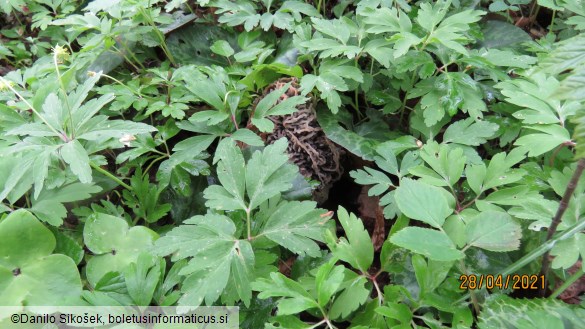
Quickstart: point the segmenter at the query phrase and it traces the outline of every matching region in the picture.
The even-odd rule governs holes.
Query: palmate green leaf
[[[581,33],[573,37],[563,40],[555,44],[556,48],[549,53],[546,57],[542,59],[540,65],[545,68],[548,73],[558,74],[567,70],[572,70],[581,67],[585,64],[585,38]]]
[[[257,13],[256,5],[251,2],[245,1],[234,2],[225,0],[214,0],[211,4],[219,9],[216,9],[216,13],[223,14],[218,20],[220,23],[224,23],[229,26],[233,26],[244,25],[245,31],[250,31],[260,23],[261,15]]]
[[[564,124],[568,117],[574,115],[579,108],[578,102],[561,102],[557,97],[560,84],[558,80],[541,72],[538,72],[524,79],[515,79],[501,82],[496,85],[506,97],[506,101],[526,109],[517,111],[512,115],[516,118],[522,120],[524,124]]]
[[[23,0],[5,0],[7,1],[3,1],[0,3],[0,7],[4,13],[4,14],[9,15],[13,13],[13,11],[16,12],[23,12],[23,8],[26,6],[26,2]]]
[[[125,120],[108,120],[106,116],[98,115],[89,120],[76,131],[77,135],[77,139],[96,141],[106,140],[112,138],[119,139],[126,135],[135,135],[145,133],[150,133],[157,130],[157,129],[147,124]],[[121,142],[120,147],[124,145]]]
[[[223,40],[217,40],[210,48],[210,50],[217,54],[221,56],[228,57],[232,56],[234,54],[234,50],[233,49],[227,41]]]
[[[249,208],[254,209],[263,202],[276,195],[293,187],[291,183],[295,177],[298,170],[296,167],[288,163],[289,158],[285,152],[287,148],[288,144],[286,139],[281,138],[271,145],[267,146],[263,152],[258,151],[253,154],[246,167],[246,191],[249,198]]]
[[[261,138],[260,136],[248,129],[243,128],[242,130],[242,128],[235,131],[235,132],[231,134],[231,137],[236,140],[247,144],[251,146],[264,146],[264,142]]]
[[[0,157],[0,168],[1,172],[9,174],[0,175],[0,202],[7,198],[10,203],[14,203],[24,195],[30,188],[33,183],[32,175],[29,174],[33,170],[34,158],[30,154],[22,155],[18,154],[11,157],[5,156]]]
[[[285,152],[287,145],[286,139],[281,139],[266,147],[262,152],[258,151],[254,153],[246,166],[241,152],[234,143],[232,139],[224,139],[218,146],[215,157],[213,162],[218,162],[218,177],[222,186],[214,185],[204,191],[204,195],[208,200],[205,205],[212,208],[226,210],[234,210],[241,209],[249,212],[257,207],[263,202],[289,189],[297,171],[296,167],[288,162],[288,157]],[[248,202],[245,198],[244,192],[248,197]]]
[[[239,240],[234,236],[236,229],[231,219],[222,215],[208,214],[204,216],[195,216],[184,221],[184,225],[175,228],[155,242],[155,251],[159,256],[173,255],[173,260],[178,260],[190,257],[189,263],[178,273],[186,276],[182,289],[183,295],[179,300],[179,305],[197,307],[204,301],[206,305],[210,305],[217,300],[224,290],[229,281],[234,281],[239,297],[248,305],[252,296],[249,283],[254,263],[254,253],[249,242],[245,240]]]
[[[403,31],[410,32],[408,25],[410,24],[411,29],[411,23],[409,18],[404,12],[400,11],[400,17],[404,22],[402,25],[399,17],[399,13],[397,9],[393,7],[391,8],[384,7],[382,8],[367,8],[360,12],[360,16],[364,16],[363,22],[368,25],[366,32],[375,34],[391,32],[399,32]]]
[[[320,217],[326,212],[324,210],[316,208],[316,202],[304,201],[303,202],[295,201],[290,202],[284,201],[280,201],[276,206],[261,210],[258,216],[264,216],[268,217],[258,231],[257,237],[264,236],[282,246],[299,255],[308,255],[312,257],[316,257],[320,255],[320,248],[315,241],[323,241],[323,232],[324,226],[328,219]]]
[[[271,121],[266,119],[267,116],[276,115],[285,115],[290,114],[296,111],[296,107],[306,102],[307,98],[300,96],[293,96],[279,102],[280,97],[289,89],[291,82],[279,89],[273,91],[261,100],[256,106],[253,113],[252,122],[262,132],[272,132],[274,129],[274,125]]]
[[[333,258],[331,260],[319,268],[315,277],[315,286],[317,293],[317,301],[321,307],[325,307],[330,302],[333,295],[337,292],[344,280],[345,272],[345,268],[342,266],[335,266],[337,259]]]
[[[155,222],[167,214],[171,209],[171,204],[167,203],[162,203],[158,200],[163,189],[153,184],[151,184],[148,176],[142,177],[142,168],[138,167],[130,181],[132,191],[126,190],[123,191],[124,200],[126,205],[131,208],[136,216],[136,220],[143,219],[150,223]]]
[[[344,281],[341,286],[342,292],[334,299],[329,312],[330,317],[334,319],[339,318],[345,318],[350,314],[356,310],[367,301],[368,297],[370,296],[371,290],[366,288],[367,280],[365,277],[354,272],[346,269]]]
[[[466,10],[448,17],[439,24],[439,25],[430,35],[443,45],[460,53],[466,55],[468,52],[466,48],[462,46],[462,40],[465,40],[463,33],[469,30],[472,23],[478,22],[485,13],[485,12],[477,10]]]
[[[525,135],[517,139],[514,144],[524,147],[528,152],[528,156],[538,156],[552,150],[553,149],[566,142],[571,142],[570,134],[567,129],[558,125],[544,125],[540,126],[530,126],[526,128],[543,132],[544,133],[537,133]]]
[[[383,173],[377,170],[368,167],[364,167],[364,169],[355,170],[350,172],[350,176],[354,179],[356,183],[363,185],[373,185],[368,192],[368,194],[373,195],[380,195],[387,191],[390,187],[394,186],[390,178]]]
[[[459,148],[455,148],[449,145],[441,144],[431,141],[424,146],[420,152],[420,156],[432,169],[432,171],[422,166],[415,167],[410,169],[410,173],[422,178],[422,180],[437,186],[454,186],[460,179],[463,173],[466,161],[463,150]]]
[[[321,99],[324,99],[332,113],[337,113],[341,105],[341,99],[337,91],[347,91],[348,87],[343,78],[336,74],[328,72],[324,72],[318,76],[310,74],[304,75],[300,82],[303,93],[304,95],[312,91],[316,87],[320,94]]]
[[[458,121],[450,125],[446,130],[443,136],[443,143],[455,143],[473,146],[478,146],[494,136],[499,127],[497,124],[484,121],[475,122],[471,117],[467,119]]]
[[[410,328],[410,326],[413,314],[409,307],[402,303],[392,301],[388,301],[387,304],[376,309],[376,312],[386,317],[398,320],[402,326],[397,328]]]
[[[245,192],[245,162],[242,154],[232,140],[224,139],[219,144],[216,150],[213,163],[217,163],[217,173],[222,186],[211,186],[205,190],[206,205],[211,208],[229,210],[246,209],[247,205],[244,194]]]
[[[353,214],[349,214],[344,208],[340,206],[337,212],[339,220],[345,232],[346,238],[340,238],[339,241],[332,250],[333,254],[341,260],[347,262],[353,267],[360,270],[362,273],[366,273],[373,261],[374,253],[373,243],[368,233],[364,228],[362,221]]]
[[[394,196],[397,205],[401,212],[407,216],[424,222],[434,227],[439,228],[442,226],[445,220],[453,211],[449,205],[448,202],[440,188],[418,181],[407,178],[403,178]]]
[[[431,32],[434,28],[445,16],[451,3],[450,0],[446,1],[442,0],[443,1],[437,1],[433,7],[431,3],[421,3],[416,20],[421,27],[427,31]]]
[[[567,239],[560,241],[552,248],[550,253],[554,258],[551,266],[556,269],[560,268],[565,269],[569,269],[578,262],[579,258],[583,259],[585,256],[585,234],[581,233],[578,233]]]
[[[54,226],[59,226],[63,224],[63,220],[67,215],[67,210],[63,204],[65,203],[83,200],[90,198],[92,194],[100,192],[102,188],[96,185],[92,184],[73,183],[65,186],[48,190],[43,190],[37,197],[32,200],[32,206],[30,209],[39,219],[48,223]]]
[[[522,229],[519,224],[514,221],[507,213],[494,211],[484,211],[469,220],[466,227],[467,244],[487,250],[491,251],[500,252],[517,250],[519,248]]]
[[[462,259],[465,255],[459,250],[458,250],[452,240],[443,232],[426,228],[414,227],[406,227],[390,237],[390,242],[396,245],[425,256],[430,259],[438,261],[452,261]]]
[[[526,150],[517,147],[507,154],[503,152],[494,155],[490,161],[487,167],[483,164],[471,165],[466,167],[466,176],[471,189],[478,195],[487,190],[495,187],[510,184],[520,180],[526,174],[526,170],[513,168],[512,167],[521,161],[526,157]]]
[[[281,315],[297,314],[308,309],[319,307],[319,303],[309,294],[303,286],[297,282],[288,278],[280,273],[274,272],[270,274],[271,279],[261,279],[253,283],[252,284],[252,290],[259,291],[258,298],[265,299],[271,297],[286,297],[279,300],[278,303],[278,314]]]
[[[346,44],[349,39],[351,31],[351,27],[345,20],[341,19],[336,19],[330,20],[317,18],[313,17],[311,20],[315,29],[320,32],[331,37],[336,39],[342,43],[342,44]]]
[[[161,262],[155,261],[153,267],[151,256],[146,253],[142,253],[135,263],[131,263],[124,271],[124,277],[128,293],[136,305],[141,306],[149,306],[161,275],[160,266]]]
[[[446,72],[437,77],[433,77],[425,79],[418,83],[412,91],[408,93],[407,98],[411,99],[422,96],[420,103],[421,108],[424,110],[423,114],[425,125],[431,127],[441,120],[447,114],[454,116],[460,110],[468,113],[470,117],[478,119],[483,117],[483,113],[487,108],[483,99],[483,94],[477,82],[467,74],[462,72]]]
[[[80,183],[90,183],[92,180],[92,173],[91,168],[89,164],[89,157],[87,152],[78,140],[73,140],[67,143],[66,143],[60,148],[60,152],[61,156],[66,163],[70,165],[70,168],[73,173],[78,176]]]
[[[420,288],[422,296],[432,293],[444,281],[453,265],[452,261],[443,262],[430,260],[428,262],[421,256],[417,254],[412,255],[411,261],[415,272],[416,279]]]
[[[216,111],[225,111],[225,105],[223,101],[223,97],[225,96],[227,91],[224,83],[220,77],[213,76],[206,79],[198,79],[187,81],[186,88],[190,90],[193,94],[213,107]]]

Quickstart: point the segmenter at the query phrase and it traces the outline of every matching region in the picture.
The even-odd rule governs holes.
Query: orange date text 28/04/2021
[[[458,287],[462,290],[474,290],[483,288],[492,289],[507,289],[509,288],[515,290],[535,290],[544,289],[545,280],[543,275],[529,275],[525,274],[519,275],[520,274],[508,275],[477,275],[473,274],[467,275],[464,274],[459,277],[460,286]]]

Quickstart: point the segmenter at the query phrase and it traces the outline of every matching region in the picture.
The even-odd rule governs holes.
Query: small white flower
[[[134,135],[128,134],[124,134],[119,140],[122,144],[128,147],[129,145],[130,147],[130,142],[136,140],[136,138]]]
[[[14,100],[10,100],[6,102],[6,105],[10,107],[12,107],[16,105],[16,102]]]

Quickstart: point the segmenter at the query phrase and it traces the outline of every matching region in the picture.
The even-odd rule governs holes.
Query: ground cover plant
[[[585,3],[574,0],[459,1],[349,0],[332,1],[262,0],[116,0],[9,0],[0,2],[0,305],[79,305],[240,306],[240,328],[584,328],[585,182],[581,178],[585,165]]]

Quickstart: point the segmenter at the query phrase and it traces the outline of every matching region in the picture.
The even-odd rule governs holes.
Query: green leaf
[[[396,191],[394,197],[400,211],[408,217],[422,221],[434,227],[439,228],[442,226],[445,220],[453,211],[449,206],[447,199],[443,196],[443,192],[439,188],[414,180],[405,177]]]
[[[137,261],[130,264],[124,271],[124,277],[128,292],[137,306],[149,306],[151,302],[153,295],[161,275],[160,266],[160,262],[156,261],[152,265],[152,257],[146,253],[142,253],[138,257]]]
[[[579,260],[579,258],[585,256],[585,234],[581,233],[578,233],[567,239],[560,241],[552,248],[550,253],[554,258],[551,267],[556,269],[561,268],[565,269],[569,269],[576,264]]]
[[[90,120],[77,131],[78,135],[76,139],[80,139],[94,141],[101,141],[113,138],[119,139],[127,135],[136,135],[156,131],[156,128],[153,127],[144,123],[121,120],[107,120],[105,116],[99,115]],[[123,145],[121,142],[120,147]]]
[[[353,214],[349,214],[344,208],[340,206],[337,212],[339,220],[345,232],[347,238],[341,238],[333,250],[333,254],[341,260],[347,262],[353,267],[360,270],[362,273],[366,273],[373,261],[374,253],[373,243],[368,233],[364,228],[362,221]]]
[[[228,57],[232,56],[234,54],[234,50],[227,41],[223,40],[217,40],[210,48],[210,50],[217,54],[221,56]]]
[[[539,125],[554,124],[563,124],[568,115],[574,114],[579,107],[575,102],[561,102],[556,96],[560,84],[557,79],[540,72],[532,75],[528,78],[524,79],[515,79],[501,82],[496,85],[506,97],[506,101],[524,108],[523,110],[513,112],[513,115],[517,119],[522,120],[524,124],[535,124]]]
[[[315,284],[318,298],[317,299],[320,306],[323,307],[327,305],[331,301],[331,297],[337,292],[341,285],[344,279],[344,274],[345,268],[342,266],[334,266],[336,261],[334,258],[327,263],[321,266],[318,270],[315,279]]]
[[[492,251],[500,252],[518,250],[520,243],[521,233],[522,231],[520,225],[513,220],[507,213],[494,211],[484,211],[473,217],[466,227],[467,244],[473,246]]]
[[[435,142],[430,142],[421,149],[420,156],[437,174],[422,166],[411,168],[410,173],[420,177],[425,181],[437,186],[449,186],[453,187],[460,179],[464,170],[466,159],[461,148],[457,148],[446,144],[438,144]]]
[[[562,144],[571,140],[569,132],[563,127],[556,125],[548,125],[546,126],[537,126],[527,127],[530,129],[537,130],[545,133],[544,134],[538,133],[525,135],[516,140],[515,145],[523,146],[524,148],[528,150],[528,156],[538,156],[549,151]]]
[[[274,196],[291,188],[292,186],[291,182],[296,177],[297,168],[288,163],[289,158],[285,152],[289,143],[285,138],[281,138],[272,144],[266,147],[262,152],[257,151],[253,154],[246,167],[246,172],[245,176],[246,182],[246,191],[249,198],[249,209],[254,209],[263,202]]]
[[[548,72],[556,74],[581,67],[585,64],[585,55],[583,51],[585,50],[585,39],[581,33],[571,38],[568,38],[557,43],[555,49],[542,60],[542,66],[546,68]]]
[[[467,181],[470,187],[476,195],[480,195],[483,191],[483,187],[482,185],[486,175],[486,166],[482,163],[480,164],[472,165],[468,165],[465,170],[466,178],[467,176]]]
[[[7,306],[19,306],[36,305],[40,306],[73,305],[79,302],[82,289],[81,280],[75,263],[70,257],[60,254],[52,254],[56,244],[53,234],[36,219],[32,214],[25,210],[18,210],[13,212],[0,222],[0,253],[2,257],[0,261],[0,305]]]
[[[264,146],[264,142],[262,141],[261,137],[256,134],[250,130],[245,128],[243,129],[239,129],[232,134],[231,137],[236,140],[240,141],[247,144],[251,146]]]
[[[88,259],[86,269],[88,282],[93,286],[108,272],[123,272],[129,264],[136,261],[141,252],[152,247],[154,241],[159,237],[154,231],[142,226],[136,226],[129,228],[128,223],[121,218],[101,213],[94,213],[87,220],[84,227],[83,234],[85,245],[95,256]],[[154,261],[154,257],[151,257],[151,265]]]
[[[567,304],[559,300],[547,298],[523,299],[515,299],[503,294],[494,294],[487,299],[484,305],[484,309],[479,317],[478,328],[483,329],[518,328],[539,328],[543,327],[552,328],[579,328],[585,326],[585,310],[579,306]]]
[[[278,303],[278,314],[281,315],[297,314],[308,309],[320,307],[319,306],[318,302],[297,282],[286,277],[280,273],[274,272],[270,274],[271,280],[265,279],[260,279],[252,284],[252,289],[259,291],[258,298],[265,299],[271,297],[286,297],[279,300]]]
[[[218,178],[223,186],[211,186],[204,191],[207,200],[206,205],[211,208],[229,210],[246,209],[247,207],[244,197],[245,189],[245,164],[243,156],[241,152],[231,139],[224,139],[219,144],[215,152],[214,163],[218,162],[217,167]]]
[[[126,205],[131,208],[137,217],[136,219],[145,219],[147,222],[152,223],[157,221],[168,213],[171,209],[171,205],[167,203],[163,203],[159,202],[159,197],[162,189],[153,184],[151,184],[147,176],[142,177],[142,170],[139,166],[130,180],[130,184],[133,190],[124,190],[123,195]]]
[[[288,163],[288,157],[285,152],[287,145],[287,139],[281,139],[266,147],[262,152],[258,151],[254,153],[244,168],[244,160],[241,152],[231,139],[224,139],[219,145],[213,162],[219,161],[217,168],[218,176],[222,186],[211,186],[203,192],[208,200],[205,205],[217,209],[233,210],[240,209],[248,211],[256,208],[263,202],[291,188],[291,182],[296,177],[297,168],[293,165]],[[249,202],[244,200],[244,190],[248,196]]]
[[[368,281],[364,276],[358,275],[352,271],[346,271],[346,281],[342,286],[346,286],[343,290],[334,300],[331,306],[329,314],[333,319],[346,318],[353,312],[366,302],[371,293],[371,289],[367,289],[365,286]]]
[[[208,214],[204,216],[194,216],[184,221],[184,225],[175,228],[158,240],[155,245],[156,253],[162,257],[173,253],[173,261],[190,257],[188,265],[181,269],[179,274],[186,275],[182,288],[183,295],[179,300],[179,305],[197,307],[205,300],[205,304],[209,306],[218,299],[230,281],[234,283],[238,294],[245,304],[249,304],[251,297],[249,282],[251,278],[254,264],[254,253],[249,242],[245,240],[239,240],[234,236],[236,228],[231,219],[222,215]]]
[[[344,128],[339,124],[335,115],[331,114],[331,112],[326,110],[320,109],[317,113],[317,120],[328,138],[335,143],[340,145],[352,153],[366,160],[374,161],[375,153],[374,147],[376,143],[374,140],[363,137],[352,131]]]
[[[74,183],[57,188],[42,191],[37,198],[32,201],[32,206],[30,209],[39,219],[48,223],[54,226],[59,226],[63,224],[63,220],[67,215],[67,210],[63,204],[65,203],[89,199],[94,194],[102,191],[102,188],[93,184]]]
[[[484,47],[489,49],[512,48],[522,48],[525,42],[531,42],[532,39],[528,33],[519,27],[515,26],[515,25],[504,21],[494,20],[488,20],[483,27],[484,39],[478,41],[478,47]]]
[[[421,300],[426,295],[431,293],[441,285],[441,284],[446,278],[450,270],[453,266],[453,261],[443,262],[429,260],[428,264],[422,256],[416,254],[412,256],[412,263],[417,281],[421,290]]]
[[[386,317],[398,320],[402,325],[407,325],[409,328],[413,316],[412,312],[408,306],[404,304],[390,301],[387,304],[376,309],[376,312],[385,316]]]
[[[452,261],[462,259],[465,255],[459,250],[458,250],[448,236],[444,232],[418,227],[407,227],[395,233],[389,240],[394,244],[414,252],[425,256],[430,259],[438,261]]]
[[[60,149],[60,153],[64,161],[70,165],[71,170],[74,174],[78,176],[81,183],[90,183],[92,180],[92,172],[89,163],[89,157],[87,151],[83,147],[78,140],[73,140],[63,145]]]
[[[302,255],[306,254],[312,257],[316,257],[320,255],[320,249],[315,241],[323,241],[323,234],[324,226],[328,219],[320,217],[325,213],[322,209],[316,209],[316,203],[307,201],[300,202],[296,201],[289,202],[285,201],[281,201],[276,207],[267,209],[260,212],[260,216],[268,216],[263,226],[259,229],[258,236],[264,236],[282,246],[297,254]]]
[[[487,190],[491,188],[508,184],[521,180],[526,172],[521,169],[510,169],[516,164],[524,159],[526,151],[520,148],[516,148],[507,154],[503,152],[497,154],[493,156],[486,170],[485,176],[482,187],[483,191]]]
[[[252,118],[252,123],[256,125],[261,132],[272,132],[274,128],[273,123],[265,119],[266,117],[276,115],[286,115],[294,113],[299,105],[304,104],[307,100],[307,98],[300,96],[289,97],[283,100],[279,100],[283,96],[285,92],[289,90],[291,83],[289,83],[281,88],[273,91],[259,101],[254,110],[254,114]]]
[[[473,146],[478,146],[484,143],[489,139],[491,139],[499,128],[500,127],[496,124],[484,121],[475,122],[471,117],[467,119],[458,121],[450,125],[445,132],[443,136],[443,143],[455,143]]]

